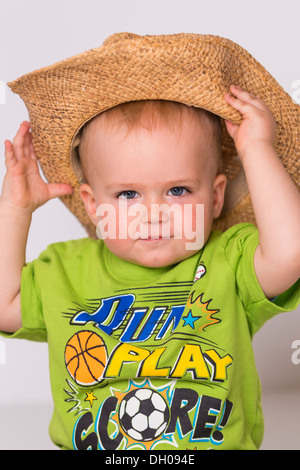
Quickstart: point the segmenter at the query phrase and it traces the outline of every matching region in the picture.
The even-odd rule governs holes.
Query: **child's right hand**
[[[59,197],[67,194],[71,194],[73,190],[72,187],[66,184],[48,184],[41,178],[36,157],[33,146],[29,122],[25,121],[21,124],[12,144],[9,140],[5,140],[5,160],[7,172],[4,179],[2,188],[1,199],[20,209],[24,209],[32,212],[52,198]]]

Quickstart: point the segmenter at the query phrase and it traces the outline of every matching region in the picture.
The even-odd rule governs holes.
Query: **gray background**
[[[6,83],[24,74],[100,45],[107,36],[116,32],[128,31],[140,34],[167,34],[185,32],[220,35],[231,39],[247,49],[256,59],[260,61],[294,99],[300,98],[300,63],[299,59],[300,35],[300,0],[254,0],[250,2],[214,0],[149,0],[83,0],[0,0],[0,81]],[[48,372],[47,345],[14,340],[2,340],[0,351],[4,349],[6,354],[5,362],[0,357],[0,449],[54,449],[48,438],[48,424],[51,416],[52,406]],[[300,365],[292,363],[293,342],[300,339],[300,309],[292,313],[280,315],[266,325],[256,336],[254,342],[255,354],[263,388],[263,402],[266,432],[262,449],[300,449],[300,438],[297,423],[300,419]],[[74,217],[67,210],[60,201],[54,200],[40,208],[34,215],[27,250],[27,260],[33,259],[51,242],[85,237],[85,232]],[[13,138],[21,121],[28,118],[23,101],[6,89],[4,102],[4,86],[0,84],[0,137],[1,145],[0,172],[0,184],[4,175],[3,140]]]

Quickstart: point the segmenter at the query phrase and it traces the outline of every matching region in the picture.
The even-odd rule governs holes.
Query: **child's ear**
[[[96,227],[97,223],[96,208],[96,203],[93,190],[89,184],[84,183],[80,186],[79,191],[80,196],[85,206],[86,211],[91,220]]]
[[[225,191],[227,182],[227,178],[225,174],[218,174],[215,179],[213,187],[213,216],[214,218],[218,218],[220,216],[224,202]]]

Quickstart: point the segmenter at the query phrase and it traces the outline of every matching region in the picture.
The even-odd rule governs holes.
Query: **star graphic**
[[[181,318],[184,320],[184,325],[182,326],[187,326],[187,325],[194,329],[194,324],[197,320],[201,318],[201,316],[194,317],[192,314],[192,311],[190,310],[187,316]]]
[[[93,402],[94,400],[98,400],[97,399],[93,394],[93,390],[92,392],[86,392],[87,397],[86,397],[84,401],[90,401],[90,404],[92,408]]]

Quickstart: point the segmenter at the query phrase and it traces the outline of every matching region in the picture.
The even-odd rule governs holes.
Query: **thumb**
[[[230,121],[226,120],[225,119],[225,124],[228,132],[230,136],[234,139],[238,128],[238,126]]]
[[[68,195],[73,193],[73,189],[70,185],[62,183],[59,183],[55,184],[48,184],[48,193],[49,199],[53,199],[54,198],[63,196]]]

